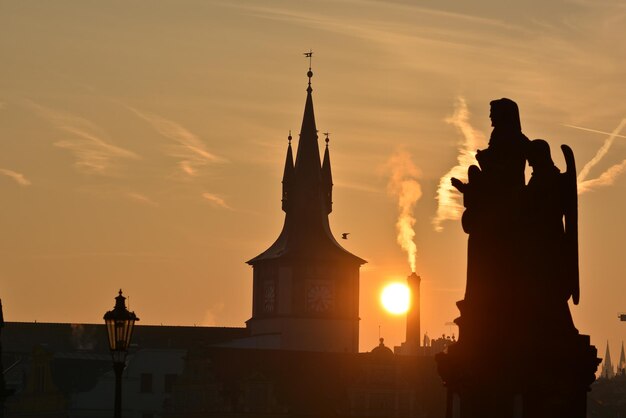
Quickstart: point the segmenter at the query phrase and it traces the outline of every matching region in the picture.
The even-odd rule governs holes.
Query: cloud
[[[455,109],[453,115],[446,119],[446,123],[453,125],[461,135],[461,140],[458,147],[457,165],[453,167],[440,179],[436,197],[438,204],[436,215],[433,220],[434,229],[440,232],[443,228],[442,223],[447,220],[459,220],[463,212],[463,206],[461,202],[461,196],[457,190],[451,185],[451,178],[455,177],[463,181],[467,180],[467,171],[468,167],[476,162],[475,157],[476,149],[484,144],[485,140],[483,135],[472,127],[469,121],[470,115],[465,99],[459,96],[455,104]]]
[[[130,199],[135,201],[141,203],[156,207],[160,205],[159,204],[146,196],[142,194],[134,192],[127,192],[126,195]]]
[[[178,165],[180,169],[185,175],[193,177],[198,175],[198,170],[203,167],[211,163],[222,163],[227,160],[214,154],[208,150],[206,146],[200,138],[178,123],[160,116],[143,111],[128,106],[126,107],[139,117],[150,124],[153,129],[163,136],[175,142],[177,145],[170,150],[169,155],[179,160]]]
[[[1,169],[0,167],[0,174],[8,177],[12,179],[18,184],[22,186],[30,186],[32,182],[25,178],[26,177],[22,174],[8,169]]]
[[[131,151],[112,144],[101,131],[99,127],[87,119],[65,112],[55,110],[27,101],[28,105],[57,128],[69,134],[67,138],[55,142],[54,146],[68,150],[73,153],[76,159],[75,166],[80,170],[92,174],[108,174],[116,159],[141,159],[138,155]]]
[[[177,257],[170,255],[166,255],[148,252],[128,252],[121,251],[117,252],[82,252],[35,254],[28,254],[14,255],[17,257],[30,260],[67,260],[91,258],[96,259],[114,259],[118,258],[141,259],[149,260],[152,262],[165,262],[175,260]]]
[[[211,193],[205,192],[206,193],[202,193],[202,197],[210,202],[212,205],[226,209],[231,209],[231,207],[226,203],[224,199],[216,195]]]

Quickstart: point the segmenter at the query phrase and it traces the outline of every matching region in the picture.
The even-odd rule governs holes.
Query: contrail
[[[626,170],[626,160],[624,160],[620,163],[612,166],[595,179],[587,180],[578,183],[578,193],[581,194],[585,192],[589,191],[597,187],[603,186],[607,186],[612,185],[617,177]]]
[[[600,134],[608,135],[612,135],[612,133],[583,127],[567,124],[563,124],[563,126],[581,130]],[[615,135],[615,137],[624,138],[626,138],[626,136],[622,135]]]
[[[388,192],[392,195],[397,197],[399,213],[396,225],[397,231],[397,241],[402,248],[407,252],[408,260],[412,272],[415,272],[416,266],[416,259],[417,249],[414,240],[415,234],[414,225],[416,221],[413,213],[416,202],[421,198],[422,194],[421,187],[416,179],[419,175],[419,171],[412,161],[409,153],[405,151],[398,151],[389,159],[388,166],[391,172],[391,177],[388,184]]]
[[[598,164],[607,153],[615,139],[624,127],[626,124],[626,118],[621,120],[619,124],[613,131],[605,141],[601,148],[597,152],[595,156],[587,163],[585,165],[580,172],[577,179],[579,184],[580,183],[584,182],[589,174],[590,170]]]
[[[453,167],[440,179],[436,198],[438,201],[438,206],[436,215],[433,220],[434,229],[439,232],[443,229],[442,224],[445,220],[456,220],[460,218],[463,212],[460,193],[451,185],[450,178],[455,177],[465,181],[467,178],[467,170],[469,166],[476,163],[475,156],[477,148],[485,143],[484,136],[473,128],[469,122],[470,114],[465,99],[459,95],[456,102],[453,115],[447,118],[445,122],[455,126],[462,136],[462,139],[459,144],[459,153],[457,157],[457,165]]]

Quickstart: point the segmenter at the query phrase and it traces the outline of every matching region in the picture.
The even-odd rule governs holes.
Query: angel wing
[[[568,286],[571,292],[573,303],[578,306],[580,296],[579,279],[578,246],[578,201],[576,172],[575,159],[572,149],[566,145],[561,145],[562,150],[566,164],[566,170],[564,174],[564,206],[566,253],[566,268],[568,280]]]

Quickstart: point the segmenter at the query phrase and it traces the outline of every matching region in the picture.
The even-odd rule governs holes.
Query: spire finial
[[[328,147],[329,139],[330,132],[324,132],[323,134],[325,135],[325,139],[326,147]]]
[[[307,91],[312,91],[311,84],[311,79],[313,75],[312,69],[311,64],[312,66],[312,58],[313,52],[310,48],[309,52],[305,52],[303,55],[308,58],[309,58],[309,69],[307,73],[308,79],[308,86]]]
[[[291,144],[292,136],[291,131],[290,129],[289,131],[288,140],[290,146]]]

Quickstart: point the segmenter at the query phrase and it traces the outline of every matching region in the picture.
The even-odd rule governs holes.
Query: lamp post
[[[105,313],[104,319],[108,334],[109,346],[113,361],[113,366],[115,374],[115,401],[114,418],[121,418],[121,387],[122,373],[125,367],[125,361],[132,334],[134,323],[140,319],[134,313],[127,310],[125,302],[126,297],[122,296],[122,291],[120,288],[116,301],[114,309]]]

